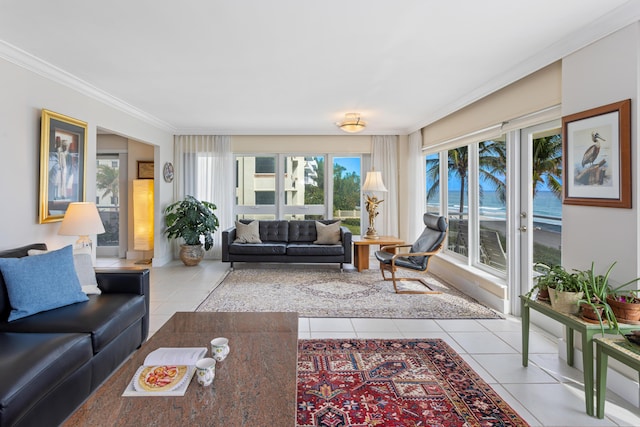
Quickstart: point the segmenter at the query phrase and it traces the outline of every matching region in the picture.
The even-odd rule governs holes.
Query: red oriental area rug
[[[442,427],[501,426],[529,426],[486,382],[485,383],[451,347],[439,339],[362,340],[356,339],[334,340],[299,340],[297,398],[297,427],[315,426],[330,427],[355,426],[435,426]]]

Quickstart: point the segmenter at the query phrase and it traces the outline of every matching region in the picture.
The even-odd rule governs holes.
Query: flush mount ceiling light
[[[336,125],[340,127],[344,131],[348,133],[356,133],[361,131],[365,129],[366,123],[361,118],[359,113],[349,113],[345,114],[345,119],[341,122],[337,122]]]

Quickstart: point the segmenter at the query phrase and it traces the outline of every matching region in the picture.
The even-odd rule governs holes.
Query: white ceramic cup
[[[207,386],[211,385],[215,377],[215,368],[216,360],[212,358],[204,358],[196,361],[196,378],[198,383],[203,386]]]
[[[227,356],[229,354],[230,350],[228,343],[228,339],[223,337],[220,337],[212,339],[211,344],[212,354],[214,359],[219,362],[224,360]]]

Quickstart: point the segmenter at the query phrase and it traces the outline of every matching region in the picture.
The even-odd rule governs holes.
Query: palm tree
[[[561,180],[562,170],[562,142],[560,134],[538,138],[533,140],[533,198],[544,184],[560,200],[562,193],[562,184]]]
[[[504,202],[506,189],[504,180],[506,163],[506,147],[504,143],[489,141],[484,141],[479,144],[480,179],[486,182],[490,182],[496,189],[499,198]],[[464,200],[465,188],[468,184],[469,161],[467,145],[453,149],[448,151],[448,171],[460,180],[460,192],[459,209],[460,217],[462,220],[464,209]],[[426,158],[426,169],[427,177],[431,185],[427,191],[427,199],[432,198],[437,194],[440,182],[439,175],[439,159],[436,157]]]
[[[119,193],[119,170],[113,167],[103,164],[98,165],[98,170],[96,178],[96,184],[97,190],[102,191],[102,198],[111,195],[114,204],[117,204]]]

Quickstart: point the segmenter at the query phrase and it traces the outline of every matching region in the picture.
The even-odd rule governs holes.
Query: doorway
[[[111,153],[98,153],[96,157],[96,204],[105,229],[105,233],[98,235],[97,239],[96,256],[101,257],[124,258],[126,254],[127,243],[126,232],[127,217],[126,212],[127,188],[126,181],[127,153]]]
[[[562,145],[560,120],[550,122],[520,130],[520,176],[520,197],[515,200],[517,216],[515,223],[519,240],[517,261],[520,266],[516,283],[520,284],[516,295],[528,292],[532,285],[535,273],[534,266],[537,262],[551,266],[561,264],[562,252],[561,236],[562,228]],[[519,313],[519,301],[515,298],[512,302],[514,313]]]

